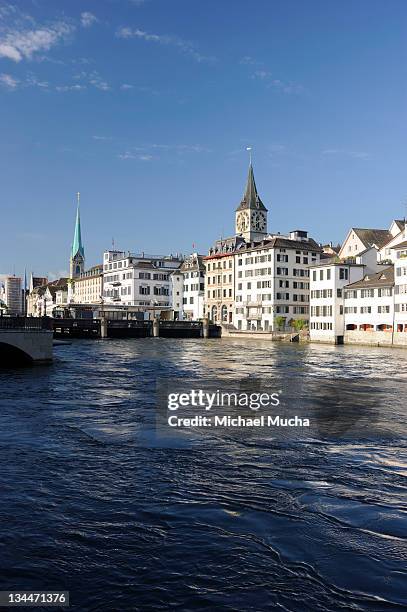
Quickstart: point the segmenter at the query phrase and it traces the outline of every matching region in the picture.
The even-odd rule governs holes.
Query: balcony
[[[246,320],[258,320],[256,321],[262,320],[262,313],[260,312],[251,313],[247,312],[245,316]]]

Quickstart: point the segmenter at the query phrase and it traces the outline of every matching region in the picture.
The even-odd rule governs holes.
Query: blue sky
[[[76,190],[81,192],[82,227],[88,266],[100,262],[102,251],[112,245],[127,250],[163,253],[190,252],[193,244],[203,253],[216,238],[234,232],[234,211],[242,196],[247,172],[247,146],[253,146],[255,175],[260,194],[269,211],[269,230],[283,232],[298,228],[306,229],[319,241],[342,241],[349,226],[387,227],[392,218],[404,216],[407,197],[406,105],[407,9],[406,1],[344,0],[333,2],[310,0],[27,0],[0,2],[0,121],[1,231],[0,272],[21,274],[25,266],[37,274],[66,274],[74,221]]]

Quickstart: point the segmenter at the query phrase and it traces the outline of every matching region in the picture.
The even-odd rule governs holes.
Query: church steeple
[[[75,226],[73,244],[72,242],[70,261],[70,277],[73,278],[78,277],[84,270],[85,256],[81,233],[80,210],[80,194],[78,191],[77,196],[77,206]]]
[[[267,234],[267,209],[264,205],[257,191],[251,159],[250,161],[246,186],[243,198],[236,210],[236,234],[243,236],[246,241],[258,241],[264,239]]]
[[[253,167],[251,162],[250,162],[245,192],[242,201],[236,210],[252,209],[256,209],[260,210],[267,211],[258,194],[256,185],[254,177]]]

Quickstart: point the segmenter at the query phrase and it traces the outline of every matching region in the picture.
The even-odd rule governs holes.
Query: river
[[[407,608],[407,443],[407,352],[397,349],[282,344],[240,340],[136,339],[132,340],[81,340],[55,348],[55,362],[50,366],[0,371],[0,458],[1,590],[69,590],[72,611],[154,610],[287,610],[292,611],[395,610]],[[225,381],[239,380],[254,377],[264,382],[278,380],[279,387],[297,402],[307,388],[307,406],[319,396],[319,432],[277,435],[273,431],[240,429],[198,432],[187,445],[167,446],[154,438],[156,379]],[[371,401],[359,425],[336,431],[324,413],[320,390],[341,394],[347,384],[363,384]]]

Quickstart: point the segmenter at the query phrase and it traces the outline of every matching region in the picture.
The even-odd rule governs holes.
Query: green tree
[[[293,321],[293,326],[297,332],[301,331],[302,330],[307,326],[307,322],[305,320],[299,319]]]
[[[280,330],[285,326],[285,324],[286,318],[282,316],[278,316],[276,317],[275,318],[275,324],[277,329]]]

